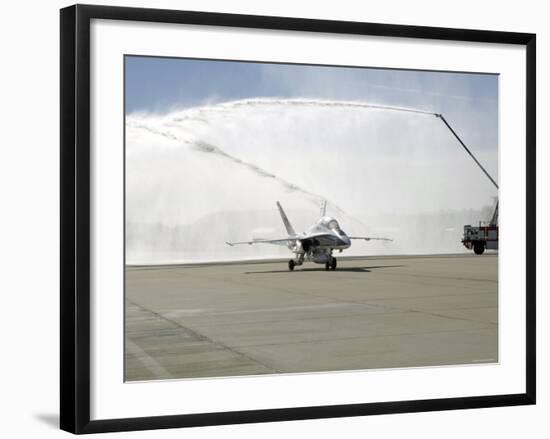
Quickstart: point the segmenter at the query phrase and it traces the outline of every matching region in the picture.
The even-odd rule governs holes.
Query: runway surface
[[[337,271],[325,271],[324,266],[308,263],[292,272],[288,272],[286,262],[217,264],[194,266],[126,267],[125,374],[128,381],[142,380],[347,370],[498,362],[498,257],[494,253],[477,256],[468,254],[413,257],[379,257],[339,259]]]

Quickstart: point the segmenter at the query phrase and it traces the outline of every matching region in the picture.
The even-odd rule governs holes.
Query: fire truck
[[[498,219],[498,202],[497,203],[493,215],[490,221],[486,222],[480,221],[478,226],[466,225],[464,227],[464,233],[462,241],[463,245],[468,249],[473,250],[475,254],[479,255],[483,254],[486,249],[493,250],[498,250],[498,240],[499,236]]]
[[[498,199],[490,221],[480,221],[478,226],[465,225],[463,237],[461,243],[468,249],[473,250],[475,254],[480,255],[484,253],[486,249],[493,250],[498,250],[499,229],[498,222]],[[498,191],[498,185],[496,182],[468,148],[442,115],[435,113],[434,115],[442,121],[451,132],[461,145],[487,177],[492,183]]]

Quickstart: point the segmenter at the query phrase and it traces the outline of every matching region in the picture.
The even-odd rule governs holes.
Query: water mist
[[[172,112],[164,115],[129,115],[126,119],[126,228],[127,264],[218,261],[289,256],[287,248],[267,245],[228,247],[226,241],[285,237],[285,230],[274,203],[281,202],[296,230],[302,230],[318,219],[321,200],[328,200],[327,214],[336,217],[348,235],[384,236],[395,240],[391,243],[356,241],[345,255],[451,253],[464,251],[460,243],[462,226],[490,216],[490,205],[496,193],[492,185],[467,155],[440,120],[432,114],[412,109],[382,107],[366,103],[296,99],[250,99]],[[497,178],[497,152],[469,146],[493,176]]]

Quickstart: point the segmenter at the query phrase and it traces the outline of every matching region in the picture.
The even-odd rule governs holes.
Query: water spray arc
[[[469,155],[498,190],[498,185],[485,168],[478,160],[458,135],[443,115],[443,114],[429,111],[411,108],[352,101],[333,101],[314,99],[276,99],[258,98],[256,99],[247,99],[224,103],[211,107],[204,107],[197,110],[189,110],[190,118],[206,122],[205,113],[235,109],[243,107],[280,106],[304,106],[334,108],[350,108],[383,110],[417,114],[430,115],[440,119]],[[178,117],[173,120],[182,122],[186,117]],[[194,111],[199,112],[194,115]]]
[[[286,190],[299,192],[307,196],[312,201],[314,205],[318,206],[324,203],[330,202],[332,208],[339,213],[347,214],[342,208],[332,201],[327,199],[321,195],[309,191],[279,176],[264,169],[257,165],[253,164],[227,153],[217,146],[203,141],[197,140],[183,139],[171,133],[149,127],[145,125],[129,122],[129,126],[145,130],[150,132],[167,138],[177,142],[196,149],[202,152],[215,154],[238,165],[243,167],[261,177],[270,178],[281,184]]]
[[[234,255],[217,244],[244,238],[239,230],[253,231],[252,239],[261,239],[276,235],[280,225],[270,220],[269,207],[274,199],[283,200],[299,227],[310,223],[313,204],[317,212],[323,200],[327,200],[329,214],[337,215],[350,233],[395,237],[393,247],[397,253],[459,251],[443,233],[458,225],[458,216],[450,221],[444,219],[445,209],[454,209],[464,217],[461,224],[471,220],[465,209],[485,203],[487,188],[471,191],[480,183],[460,150],[452,147],[455,138],[469,151],[447,122],[441,119],[453,135],[452,139],[432,121],[438,113],[411,108],[347,101],[257,98],[186,109],[163,115],[128,115],[126,119],[127,138],[127,229],[130,237],[128,253],[133,260],[200,261],[232,259]],[[260,258],[266,254],[241,251],[236,258]],[[369,251],[384,253],[385,249],[373,243]],[[440,235],[426,234],[422,228],[437,229]],[[421,217],[426,214],[431,215],[430,206],[435,206],[435,217]],[[482,161],[493,159],[483,151]],[[474,191],[475,198],[466,202]],[[138,255],[139,248],[147,250]],[[277,257],[275,252],[266,257]],[[209,234],[196,232],[208,230]]]

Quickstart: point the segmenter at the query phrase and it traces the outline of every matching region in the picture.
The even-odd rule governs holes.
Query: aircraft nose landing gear
[[[325,270],[329,271],[327,270],[330,270],[328,269],[335,270],[337,266],[337,261],[335,257],[331,257],[330,260],[325,263]]]
[[[294,260],[290,259],[292,260],[289,260],[288,265],[289,270],[292,271],[294,270],[295,266],[296,265]]]

